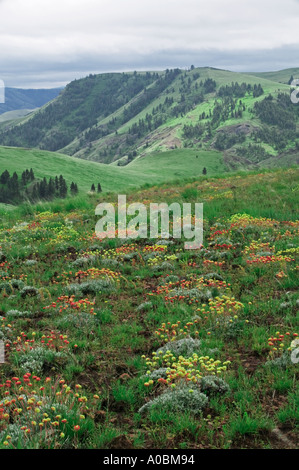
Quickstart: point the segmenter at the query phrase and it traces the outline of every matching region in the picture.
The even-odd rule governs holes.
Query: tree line
[[[44,177],[42,180],[38,180],[35,176],[32,167],[29,171],[28,169],[22,172],[21,177],[15,172],[11,175],[7,169],[0,176],[0,202],[4,203],[13,204],[19,203],[25,201],[35,202],[39,200],[51,200],[55,198],[66,198],[69,189],[70,189],[71,196],[78,194],[78,187],[77,183],[72,182],[69,188],[63,175],[48,178]]]

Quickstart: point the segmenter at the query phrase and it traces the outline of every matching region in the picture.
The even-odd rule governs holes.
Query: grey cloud
[[[141,0],[53,0],[0,0],[0,17],[1,21],[0,46],[1,55],[0,76],[11,86],[38,86],[47,84],[55,86],[90,73],[112,71],[158,69],[187,66],[191,64],[199,66],[207,65],[239,71],[253,70],[258,71],[271,70],[297,66],[299,42],[298,34],[299,6],[298,0],[228,0],[183,0]]]

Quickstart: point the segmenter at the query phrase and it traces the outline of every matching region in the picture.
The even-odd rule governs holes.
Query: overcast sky
[[[91,73],[112,71],[154,70],[174,67],[209,66],[238,71],[265,71],[299,66],[299,0],[0,0],[0,78],[5,81],[6,86],[31,87],[53,87],[63,85],[75,78],[83,77]]]

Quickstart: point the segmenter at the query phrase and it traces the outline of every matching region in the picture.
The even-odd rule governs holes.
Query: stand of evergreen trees
[[[218,95],[220,97],[230,97],[243,98],[247,92],[248,94],[252,93],[254,97],[258,97],[264,94],[264,91],[261,85],[262,84],[254,84],[253,88],[252,86],[253,85],[242,82],[241,85],[237,82],[232,82],[231,85],[222,86],[219,88]]]
[[[97,193],[101,193],[102,191],[101,185],[102,184],[98,183],[97,188]],[[96,192],[96,188],[94,182],[91,186],[91,187],[90,191],[92,192]]]
[[[66,198],[68,191],[68,187],[66,181],[62,175],[47,179],[45,177],[41,180],[37,180],[32,169],[26,169],[22,174],[20,178],[16,172],[11,176],[8,170],[5,170],[0,176],[0,202],[14,204],[26,201],[35,202],[38,200],[51,200],[55,198]],[[76,195],[78,192],[78,187],[76,183],[72,182],[70,186],[70,191],[72,195]]]

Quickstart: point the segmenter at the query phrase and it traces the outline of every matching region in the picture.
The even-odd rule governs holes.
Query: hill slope
[[[3,126],[4,129],[7,125],[7,121],[14,121],[14,124],[16,120],[23,117],[27,115],[33,111],[32,109],[17,109],[19,110],[8,111],[2,114],[0,114],[0,122]],[[5,123],[4,125],[2,124]]]
[[[32,168],[37,178],[47,178],[62,174],[69,185],[73,181],[77,183],[80,191],[90,191],[91,184],[100,182],[102,187],[103,191],[123,191],[146,184],[152,184],[179,179],[200,176],[204,167],[208,168],[208,176],[225,171],[222,157],[219,152],[185,150],[182,156],[182,151],[168,152],[159,155],[159,161],[155,155],[148,159],[141,159],[126,167],[121,167],[113,165],[107,165],[91,161],[84,160],[62,154],[34,149],[25,149],[9,147],[0,147],[0,175],[5,169],[11,173],[16,172],[20,175],[24,170]]]
[[[43,108],[6,129],[0,131],[0,145],[35,147],[59,152],[85,159],[108,163],[118,161],[122,165],[129,163],[135,158],[158,152],[181,148],[223,151],[228,167],[256,167],[266,160],[299,148],[297,133],[299,118],[299,108],[293,105],[289,97],[290,86],[278,81],[290,75],[292,69],[273,74],[244,74],[205,67],[183,71],[178,69],[157,73],[108,74],[94,75],[70,83],[57,99]]]
[[[299,78],[299,67],[295,68],[290,68],[278,71],[265,72],[255,73],[250,73],[250,75],[255,75],[253,76],[264,78],[269,80],[278,82],[286,84],[289,84],[290,80],[291,77],[295,78],[293,79]]]

